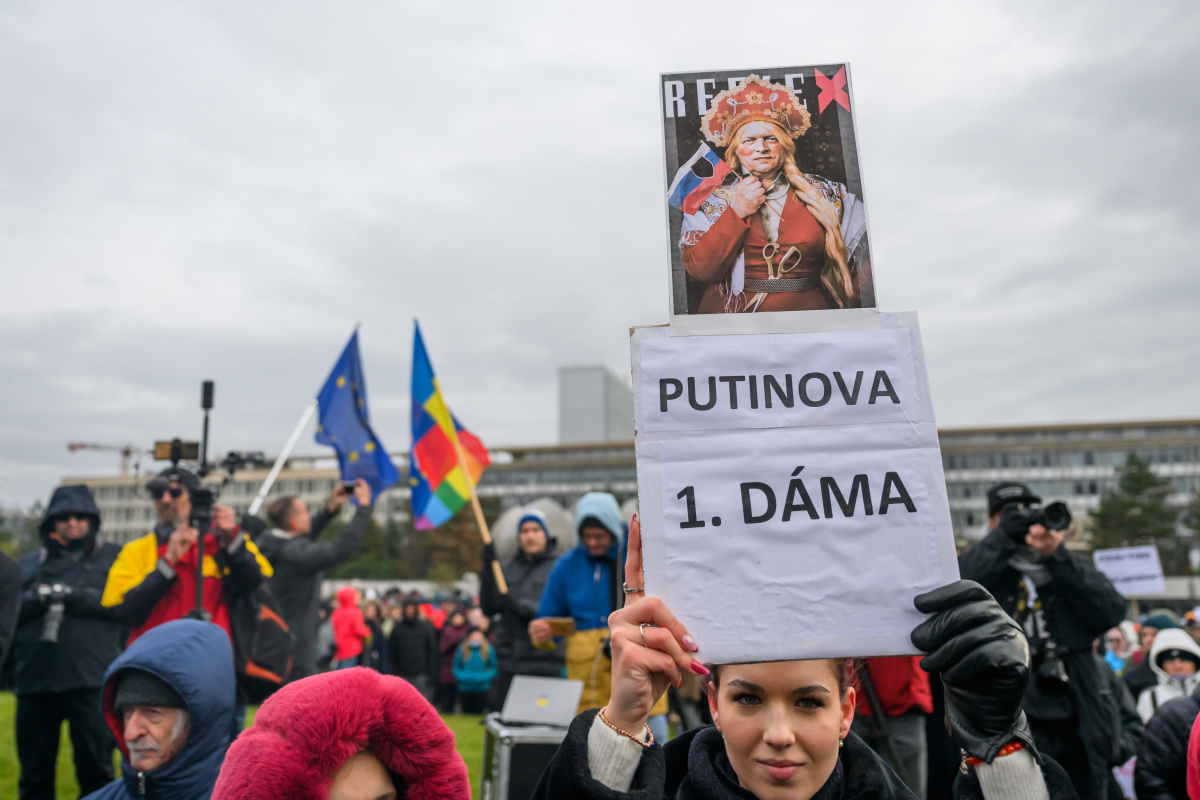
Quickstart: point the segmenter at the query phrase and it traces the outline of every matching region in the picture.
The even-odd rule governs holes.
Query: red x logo
[[[846,83],[845,68],[841,67],[832,79],[828,78],[818,69],[814,69],[815,82],[820,90],[818,97],[819,112],[823,112],[831,102],[835,101],[850,112],[849,98],[845,89]]]

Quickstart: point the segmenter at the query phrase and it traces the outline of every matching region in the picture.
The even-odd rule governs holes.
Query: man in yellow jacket
[[[125,544],[110,570],[101,602],[104,607],[117,607],[121,619],[132,628],[129,645],[148,630],[166,622],[186,617],[195,608],[196,588],[197,531],[190,525],[192,492],[202,487],[198,476],[184,468],[174,467],[166,469],[146,486],[153,497],[160,522],[151,533]],[[228,598],[246,595],[272,574],[271,566],[248,537],[239,530],[233,510],[222,505],[213,508],[212,533],[206,534],[202,567],[202,605],[211,617],[210,621],[224,629],[232,640]]]

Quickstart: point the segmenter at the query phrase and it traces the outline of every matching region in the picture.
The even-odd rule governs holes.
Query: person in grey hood
[[[39,527],[42,548],[20,559],[22,602],[12,652],[17,700],[16,727],[17,751],[21,769],[19,788],[21,799],[50,800],[55,797],[55,776],[62,721],[69,723],[78,785],[85,794],[113,779],[112,742],[100,713],[100,689],[105,669],[121,652],[126,633],[114,610],[101,606],[101,596],[111,567],[121,549],[117,545],[99,541],[100,515],[89,488],[81,484],[56,488]]]
[[[183,619],[156,626],[134,642],[107,670],[102,695],[102,711],[122,753],[121,777],[84,799],[93,800],[209,800],[230,742],[236,694],[232,649],[225,631],[212,623]]]
[[[256,544],[275,570],[268,585],[277,600],[282,615],[295,637],[294,659],[291,680],[298,680],[316,673],[320,594],[322,571],[346,560],[358,546],[369,523],[372,499],[370,486],[360,478],[354,484],[353,495],[339,487],[325,508],[313,519],[302,500],[293,496],[285,496],[273,501],[268,510],[268,516],[273,528],[258,538]],[[345,501],[353,496],[358,505],[354,516],[337,539],[317,542],[320,532],[336,515]]]
[[[561,675],[564,662],[564,646],[560,643],[549,649],[534,647],[527,632],[529,623],[537,616],[538,605],[556,559],[556,541],[549,533],[546,517],[535,508],[527,508],[517,522],[518,552],[500,566],[509,592],[500,593],[491,565],[497,558],[493,543],[483,547],[483,566],[480,573],[480,606],[485,615],[498,617],[495,633],[495,645],[498,662],[495,705],[502,708],[514,675],[557,677]]]

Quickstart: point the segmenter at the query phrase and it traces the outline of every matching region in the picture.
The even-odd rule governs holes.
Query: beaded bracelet
[[[598,713],[599,718],[605,725],[618,734],[632,740],[644,748],[650,748],[654,746],[655,742],[653,734],[647,723],[645,726],[645,734],[648,740],[647,742],[635,735],[622,729],[617,727],[606,718],[603,707]]]
[[[1014,741],[1001,748],[997,755],[997,758],[1006,756],[1024,749],[1022,743],[1018,741]],[[967,755],[964,760],[967,765],[973,767],[985,762],[981,759],[974,756]]]

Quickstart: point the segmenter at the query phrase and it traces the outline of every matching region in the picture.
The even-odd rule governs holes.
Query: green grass
[[[455,734],[458,751],[466,763],[469,773],[473,796],[479,798],[481,790],[484,729],[479,716],[451,715],[443,717],[448,726]],[[19,767],[16,753],[14,720],[15,714],[15,696],[7,692],[0,692],[0,798],[15,798],[17,794]],[[73,800],[78,797],[78,788],[75,780],[71,746],[64,723],[57,767],[56,796],[58,800]],[[255,709],[251,708],[248,714],[248,721],[252,724]],[[115,757],[114,762],[118,764],[119,772],[119,757]]]

